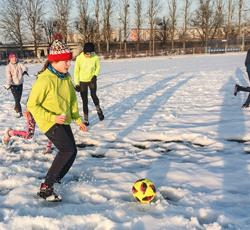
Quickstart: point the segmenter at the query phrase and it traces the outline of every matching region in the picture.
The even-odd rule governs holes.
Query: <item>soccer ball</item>
[[[154,184],[153,183],[153,182],[146,178],[142,178],[144,179],[140,179],[135,182],[132,188],[132,193],[136,200],[141,203],[146,204],[151,202],[154,198],[156,194],[156,189]]]

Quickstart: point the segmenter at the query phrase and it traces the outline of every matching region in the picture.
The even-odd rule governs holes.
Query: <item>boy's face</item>
[[[52,65],[56,70],[62,73],[67,73],[69,69],[71,64],[71,60],[67,60],[69,61],[63,61],[53,62]]]
[[[96,53],[93,52],[89,53],[91,52],[86,52],[88,53],[84,53],[85,57],[90,58]]]

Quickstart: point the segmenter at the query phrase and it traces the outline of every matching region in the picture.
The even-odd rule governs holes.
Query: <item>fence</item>
[[[192,47],[194,48],[190,48],[182,49],[184,48],[170,49],[158,49],[153,52],[148,50],[141,51],[137,51],[132,49],[128,49],[125,53],[124,50],[116,50],[108,52],[103,52],[99,54],[103,59],[109,59],[130,58],[142,57],[163,56],[167,56],[191,54],[203,54],[207,53],[214,54],[219,53],[236,52],[240,52],[242,48],[238,47],[217,48],[213,48],[209,47],[207,49],[204,47]]]
[[[211,48],[209,46],[208,50],[208,53],[219,53],[234,52],[240,52],[241,50],[242,49],[238,47],[226,48]]]
[[[153,52],[146,49],[138,51],[134,48],[129,48],[125,53],[123,49],[114,49],[109,52],[101,52],[97,54],[102,57],[104,59],[109,59],[130,58],[146,57],[159,56],[172,56],[176,55],[195,54],[202,54],[207,53],[214,54],[219,53],[236,52],[240,52],[242,47],[234,45],[233,47],[232,45],[228,47],[221,47],[221,46],[216,48],[212,47],[204,48],[206,47],[195,47],[183,49],[184,48],[175,48],[177,49],[166,48],[164,49],[156,47],[158,48]],[[24,53],[28,55],[24,57],[24,60],[28,62],[29,63],[37,63],[44,60],[36,58],[35,59],[33,54],[29,56],[30,52],[30,50],[28,54],[28,52]],[[4,51],[0,51],[0,65],[6,64],[7,63],[6,52]],[[250,46],[245,46],[245,50],[246,49],[250,48]],[[46,57],[42,58],[46,60]],[[23,57],[20,54],[21,58]],[[114,48],[116,47],[111,47]]]

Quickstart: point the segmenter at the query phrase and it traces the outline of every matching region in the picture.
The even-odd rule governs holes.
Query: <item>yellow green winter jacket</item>
[[[66,120],[64,124],[70,124],[72,120],[75,120],[78,125],[82,122],[79,113],[77,99],[70,75],[64,79],[61,79],[49,70],[47,69],[39,75],[33,86],[27,103],[27,108],[33,116],[40,130],[45,133],[55,124],[56,124],[55,120],[57,116],[62,114],[66,115]]]
[[[83,52],[78,56],[77,56],[74,69],[74,81],[75,85],[79,85],[80,82],[90,82],[93,77],[94,76],[98,76],[100,71],[100,64],[99,57],[95,54],[90,57],[86,57]]]

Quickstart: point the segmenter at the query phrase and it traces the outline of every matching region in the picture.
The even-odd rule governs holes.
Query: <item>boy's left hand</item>
[[[94,75],[91,80],[91,82],[96,82],[97,81],[97,77],[98,76]]]
[[[80,85],[77,85],[74,87],[77,92],[80,92],[81,90]]]
[[[7,90],[11,89],[11,85],[4,85],[4,88]]]
[[[78,126],[80,126],[80,130],[83,131],[87,132],[85,131],[87,131],[87,126],[86,128],[85,124],[82,123]]]

